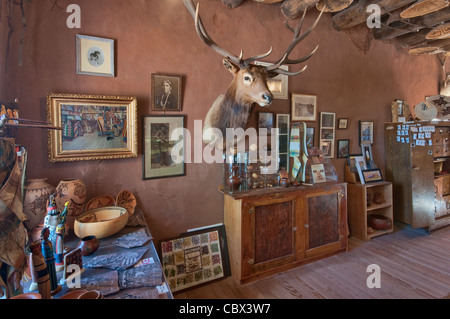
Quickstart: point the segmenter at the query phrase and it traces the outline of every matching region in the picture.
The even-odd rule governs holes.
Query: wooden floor
[[[194,289],[178,293],[173,296],[177,299],[446,299],[450,298],[450,226],[429,233],[422,229],[413,229],[409,226],[402,224],[396,224],[394,232],[390,234],[374,238],[368,242],[349,237],[349,251],[314,262],[257,282],[244,285],[240,285],[231,277]],[[381,270],[381,288],[368,288],[366,283],[368,276],[372,274],[366,271],[369,264],[377,264]]]

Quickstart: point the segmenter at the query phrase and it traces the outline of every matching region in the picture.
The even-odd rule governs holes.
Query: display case
[[[239,153],[235,152],[231,154],[224,155],[223,160],[223,185],[220,190],[231,194],[255,190],[264,188],[285,187],[296,187],[303,184],[309,186],[325,182],[338,182],[338,177],[336,171],[329,159],[324,157],[320,149],[314,147],[308,149],[308,157],[303,169],[300,163],[300,170],[295,179],[293,176],[293,170],[287,170],[279,165],[278,157],[275,157],[277,162],[273,164],[270,152],[262,153],[262,157],[259,157],[254,154],[252,155],[248,152]],[[291,167],[295,167],[295,159],[290,157]],[[301,182],[303,173],[305,182]]]

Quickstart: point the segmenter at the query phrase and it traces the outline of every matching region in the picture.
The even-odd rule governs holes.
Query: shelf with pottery
[[[350,233],[351,235],[364,240],[369,240],[378,236],[393,232],[393,210],[392,183],[385,181],[363,184],[358,184],[348,183],[348,212]]]
[[[82,272],[78,278],[71,276],[64,278],[66,268],[58,273],[58,281],[61,285],[61,291],[53,295],[52,299],[120,299],[125,298],[148,299],[172,299],[173,297],[162,270],[161,264],[142,210],[136,208],[135,212],[128,218],[126,224],[115,233],[99,239],[93,236],[79,237],[87,234],[81,234],[79,228],[77,236],[73,231],[69,231],[65,245],[70,252],[66,253],[66,257],[71,253],[76,252],[82,255]],[[24,293],[39,291],[29,289],[33,284],[31,280],[24,283]],[[93,213],[94,209],[81,215],[76,219],[75,224],[88,214]],[[88,244],[88,239],[93,240],[93,246]]]

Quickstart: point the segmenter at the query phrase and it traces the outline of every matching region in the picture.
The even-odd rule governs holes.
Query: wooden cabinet
[[[450,192],[445,190],[447,181],[450,177],[450,125],[443,122],[410,122],[406,123],[385,123],[386,180],[391,181],[393,185],[394,209],[394,219],[410,225],[414,228],[424,228],[431,230],[450,224],[450,208],[447,212],[447,199]]]
[[[375,182],[377,183],[359,184],[348,184],[348,214],[350,233],[351,235],[364,240],[369,240],[374,237],[393,232],[393,214],[392,191],[392,182]],[[368,225],[369,217],[372,214],[384,216],[390,219],[391,227],[381,230],[374,229]]]
[[[241,283],[249,282],[268,275],[272,275],[312,260],[325,257],[347,249],[347,235],[346,184],[330,183],[324,183],[319,186],[305,186],[286,188],[259,189],[247,192],[232,194],[224,193],[225,214],[224,218],[226,228],[232,276]]]

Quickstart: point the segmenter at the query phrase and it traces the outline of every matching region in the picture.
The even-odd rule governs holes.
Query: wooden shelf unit
[[[393,208],[392,183],[385,181],[380,182],[363,184],[348,184],[348,211],[350,235],[365,240],[369,240],[374,237],[375,237],[393,232]],[[368,218],[370,214],[376,214],[388,217],[391,221],[391,228],[384,230],[377,230],[373,229],[373,232],[369,233]],[[380,193],[384,202],[380,204],[373,203],[373,200],[375,193]],[[370,203],[368,206],[368,197],[370,199]]]

